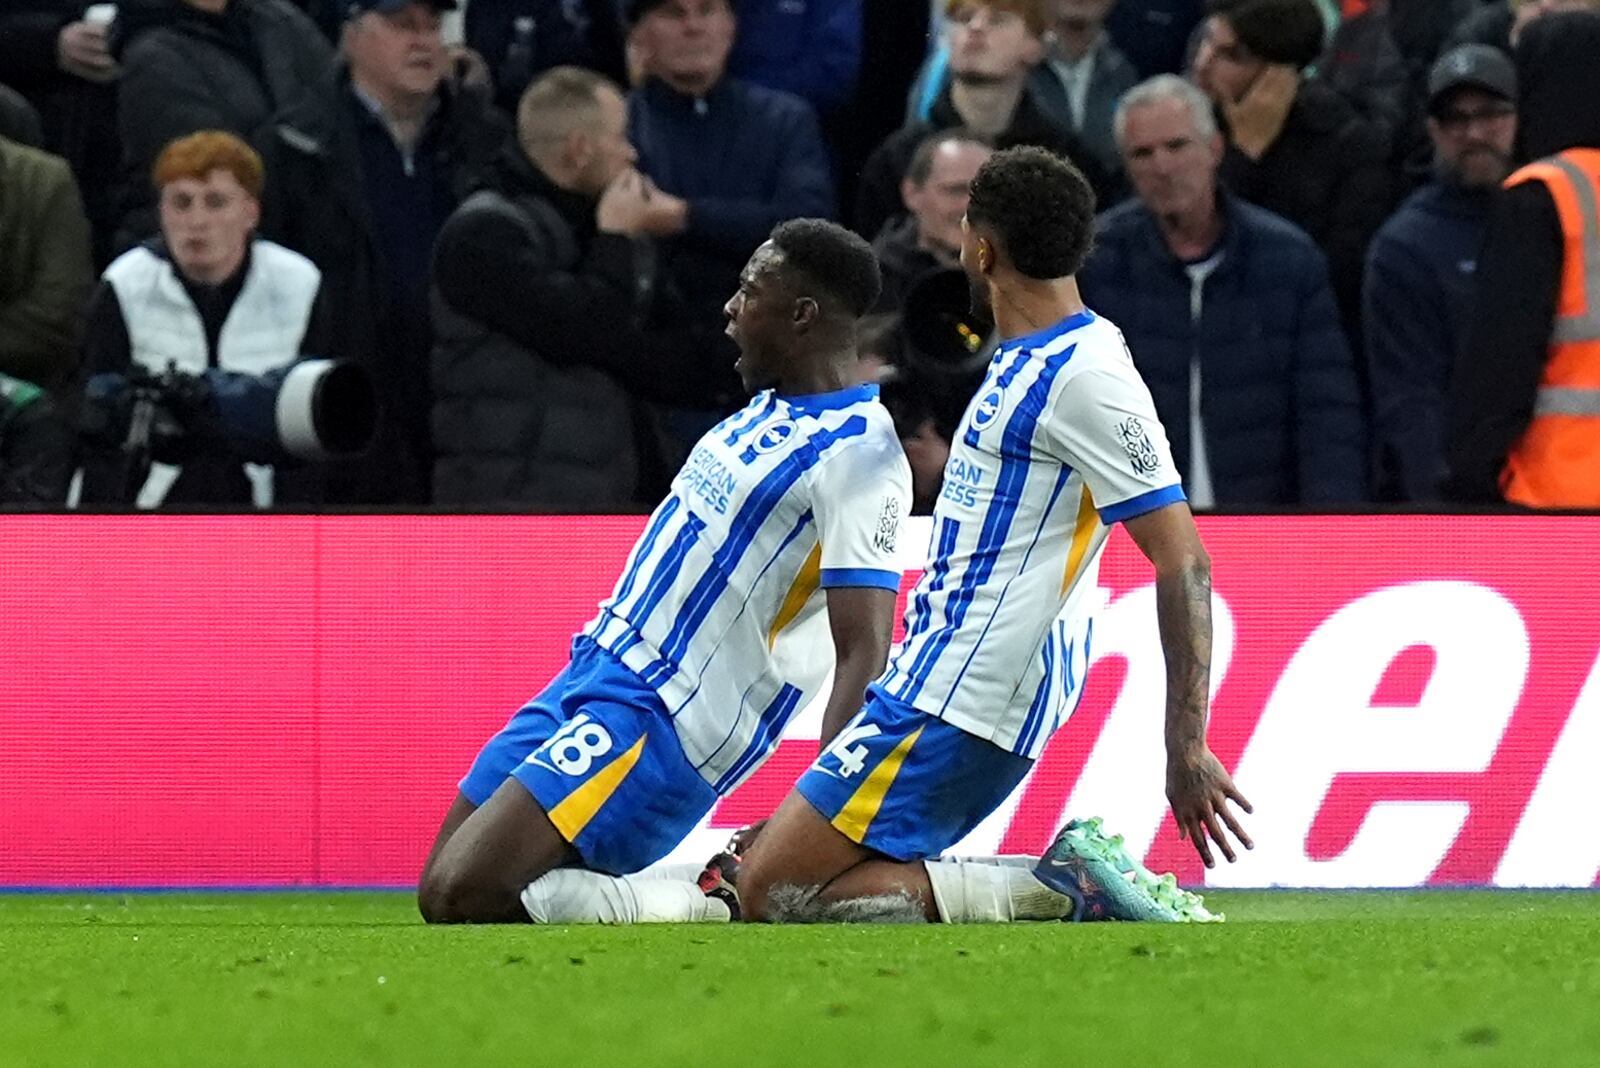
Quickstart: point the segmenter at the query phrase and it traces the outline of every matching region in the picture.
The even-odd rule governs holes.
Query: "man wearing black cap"
[[[656,327],[702,329],[713,341],[705,347],[705,392],[696,404],[667,411],[668,446],[682,451],[741,400],[725,372],[731,357],[720,334],[725,320],[721,307],[748,257],[777,223],[796,217],[830,217],[836,214],[831,169],[814,111],[798,97],[726,76],[736,25],[732,0],[626,0],[630,64],[641,81],[629,98],[629,135],[639,154],[639,169],[654,182],[645,233],[663,240],[660,282],[684,321],[652,323]]]
[[[1510,171],[1516,132],[1516,72],[1510,60],[1489,45],[1463,45],[1443,55],[1430,70],[1427,128],[1434,147],[1435,177],[1408,199],[1375,236],[1369,252],[1363,292],[1363,320],[1374,398],[1375,441],[1383,496],[1408,501],[1436,500],[1443,475],[1444,401],[1450,369],[1461,350],[1470,314],[1478,257],[1494,193]]]
[[[1600,62],[1600,12],[1558,12],[1541,15],[1519,35],[1515,57],[1519,86],[1519,155],[1531,163],[1511,175],[1493,208],[1483,246],[1466,347],[1451,374],[1447,495],[1456,500],[1508,502],[1526,507],[1600,509],[1600,306],[1600,156]]]
[[[1363,262],[1368,241],[1387,215],[1392,196],[1385,136],[1335,90],[1303,75],[1324,49],[1324,24],[1314,0],[1209,0],[1210,12],[1190,77],[1215,102],[1225,121],[1227,145],[1220,176],[1230,192],[1286,218],[1308,233],[1325,253],[1347,333],[1356,341]]]
[[[439,12],[456,8],[455,0],[354,0],[349,6],[340,44],[348,65],[344,87],[345,119],[359,158],[359,199],[376,264],[375,306],[363,312],[376,318],[375,354],[383,362],[376,374],[390,419],[386,447],[374,450],[374,459],[331,481],[324,496],[362,503],[427,503],[431,467],[429,365],[432,337],[427,315],[430,262],[436,238],[447,216],[471,193],[480,175],[508,142],[508,130],[487,99],[451,81]]]

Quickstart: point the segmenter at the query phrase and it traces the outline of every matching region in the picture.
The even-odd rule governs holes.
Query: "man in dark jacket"
[[[667,377],[659,353],[641,330],[649,287],[648,250],[636,240],[651,205],[626,134],[626,108],[620,92],[599,74],[559,66],[536,79],[519,106],[516,142],[491,167],[481,188],[453,214],[440,234],[434,261],[435,325],[438,338],[433,365],[434,494],[437,503],[461,506],[513,504],[588,509],[625,507],[641,502],[641,452],[648,438],[637,425],[637,407],[623,383],[636,384],[654,374]]]
[[[949,55],[949,78],[922,120],[910,122],[889,136],[866,160],[858,189],[851,227],[870,240],[889,222],[903,215],[899,185],[916,150],[930,133],[961,126],[991,141],[998,148],[1032,144],[1071,159],[1090,181],[1103,204],[1114,194],[1114,181],[1072,130],[1066,91],[1058,79],[1041,67],[1045,54],[1044,36],[1050,24],[1047,0],[947,0],[945,29]],[[1060,107],[1052,107],[1045,95],[1047,90],[1060,98]]]
[[[1544,180],[1516,180],[1496,198],[1479,260],[1476,293],[1466,344],[1451,376],[1446,497],[1485,504],[1507,500],[1502,482],[1509,460],[1538,417],[1562,416],[1559,404],[1544,412],[1537,407],[1549,364],[1560,349],[1597,348],[1592,324],[1558,333],[1556,326],[1569,248],[1600,240],[1600,220],[1594,219],[1595,175],[1574,176],[1572,194],[1576,207],[1564,216]],[[1519,155],[1526,161],[1543,161],[1562,153],[1563,171],[1583,170],[1570,161],[1571,150],[1579,150],[1591,172],[1600,146],[1600,115],[1593,103],[1600,95],[1600,12],[1547,14],[1528,26],[1517,44]],[[1594,359],[1565,357],[1565,377],[1586,376],[1587,383],[1569,382],[1574,419],[1591,428],[1595,421],[1592,384],[1597,380]],[[1594,473],[1589,499],[1600,498],[1600,458],[1578,449],[1565,461]],[[1591,287],[1586,301],[1590,314],[1597,304]]]
[[[1217,190],[1217,172],[1224,150],[1207,99],[1185,81],[1165,75],[1133,89],[1118,110],[1119,141],[1138,197],[1102,216],[1095,251],[1079,278],[1086,304],[1121,325],[1167,432],[1191,502],[1198,506],[1352,502],[1364,498],[1366,465],[1358,391],[1350,353],[1340,328],[1323,258],[1306,236],[1282,219]]]
[[[653,327],[697,329],[715,340],[703,353],[703,390],[696,401],[667,412],[668,438],[683,451],[709,426],[743,402],[736,380],[727,371],[735,357],[730,342],[719,336],[726,321],[722,307],[748,257],[778,222],[798,217],[832,217],[836,211],[829,160],[813,110],[797,96],[739,81],[725,73],[736,27],[731,0],[630,0],[625,4],[632,48],[644,80],[629,98],[629,134],[640,155],[640,169],[654,185],[644,233],[663,241],[660,282],[680,314],[675,321],[656,320]],[[668,456],[670,471],[683,457]]]
[[[1322,52],[1324,25],[1313,0],[1211,0],[1212,11],[1194,61],[1193,78],[1224,115],[1227,142],[1220,178],[1229,191],[1294,223],[1312,237],[1325,254],[1348,334],[1357,327],[1364,256],[1371,236],[1388,215],[1393,185],[1387,165],[1388,141],[1378,128],[1361,118],[1346,98],[1318,80],[1304,80],[1303,72]]]
[[[506,128],[486,99],[451,82],[439,14],[456,6],[453,0],[359,0],[350,4],[341,47],[349,63],[342,80],[341,119],[354,147],[358,176],[358,217],[372,247],[374,304],[358,312],[375,321],[373,367],[389,420],[371,457],[329,472],[326,500],[374,503],[427,503],[433,454],[429,431],[432,403],[428,385],[432,335],[428,312],[429,267],[437,235],[450,213],[462,202],[507,143]]]
[[[970,182],[993,151],[987,144],[966,131],[955,129],[932,134],[918,147],[900,187],[907,218],[887,226],[873,243],[883,272],[883,289],[876,311],[899,312],[908,292],[920,277],[939,268],[958,268],[964,216]]]
[[[1487,45],[1465,45],[1441,57],[1431,73],[1427,124],[1434,151],[1435,179],[1412,195],[1379,231],[1370,247],[1364,288],[1363,317],[1374,404],[1374,435],[1382,498],[1415,501],[1436,500],[1444,470],[1444,402],[1450,371],[1462,348],[1471,309],[1477,261],[1493,197],[1510,171],[1516,128],[1516,75],[1510,59]]]
[[[98,5],[94,19],[87,18],[84,0],[8,0],[0,17],[0,80],[23,93],[40,114],[44,136],[40,146],[68,161],[83,197],[94,239],[95,266],[109,262],[118,213],[115,195],[119,186],[115,80],[120,73],[109,47],[111,24],[104,16],[106,5]]]

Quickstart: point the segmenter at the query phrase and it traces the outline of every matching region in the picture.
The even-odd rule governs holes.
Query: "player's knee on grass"
[[[572,846],[560,835],[536,800],[515,779],[508,779],[482,806],[473,812],[439,849],[424,874],[419,891],[419,909],[429,923],[480,923],[525,922],[528,918],[519,898],[523,888],[542,875],[577,858]]]

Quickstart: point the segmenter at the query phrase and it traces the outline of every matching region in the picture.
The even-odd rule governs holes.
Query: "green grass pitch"
[[[1230,915],[1220,926],[1069,925],[858,927],[425,928],[400,894],[0,896],[0,1065],[357,1065],[675,1066],[1100,1065],[1600,1065],[1600,893],[1360,893],[1214,893],[1207,897]]]

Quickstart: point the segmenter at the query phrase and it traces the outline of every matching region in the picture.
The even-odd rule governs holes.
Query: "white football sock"
[[[534,923],[585,923],[618,924],[682,922],[728,922],[732,919],[726,902],[705,896],[694,882],[632,876],[618,878],[579,869],[556,869],[529,884],[520,895],[521,902]]]
[[[1070,916],[1074,910],[1073,900],[1041,883],[1029,870],[1014,863],[1005,863],[1013,858],[994,858],[990,860],[967,860],[945,859],[924,861],[941,921],[952,924],[999,923],[1034,920],[1060,920]]]
[[[657,863],[629,877],[658,880],[669,880],[696,883],[700,875],[705,870],[706,864],[673,863]]]

